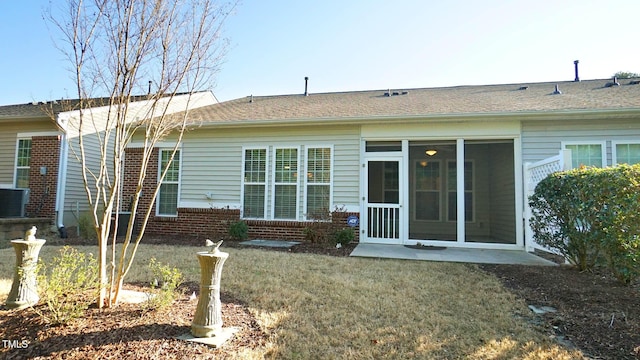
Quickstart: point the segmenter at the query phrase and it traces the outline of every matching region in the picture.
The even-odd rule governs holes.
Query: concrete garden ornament
[[[205,244],[211,250],[196,253],[198,258],[201,270],[200,294],[191,328],[192,335],[199,338],[212,337],[218,336],[222,331],[222,323],[220,293],[220,282],[223,265],[229,254],[218,250],[223,241],[215,243],[207,239]]]
[[[11,243],[16,253],[16,264],[14,276],[11,289],[6,302],[7,307],[13,309],[22,309],[36,304],[39,300],[37,289],[36,271],[39,251],[46,241],[42,239],[36,239],[36,234],[37,228],[34,226],[26,231],[23,239],[12,240]]]

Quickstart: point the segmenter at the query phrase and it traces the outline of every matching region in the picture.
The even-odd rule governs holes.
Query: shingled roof
[[[272,96],[251,96],[228,101],[205,107],[192,111],[192,116],[210,124],[279,120],[334,119],[355,119],[400,117],[436,117],[450,115],[524,113],[544,112],[635,109],[640,110],[640,84],[635,80],[623,79],[616,85],[610,80],[592,80],[577,82],[555,82],[539,83],[407,89],[391,89],[367,91],[344,92]],[[555,94],[556,85],[562,94]]]

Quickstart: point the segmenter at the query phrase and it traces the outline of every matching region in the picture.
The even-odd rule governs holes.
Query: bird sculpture
[[[36,235],[37,228],[34,226],[33,225],[30,229],[25,232],[25,237],[23,238],[27,241],[35,241],[36,239],[35,235]]]
[[[216,243],[215,243],[209,239],[206,239],[206,240],[205,244],[207,248],[208,247],[212,248],[208,251],[211,253],[216,253],[219,251],[218,249],[223,242],[223,240],[221,240]]]

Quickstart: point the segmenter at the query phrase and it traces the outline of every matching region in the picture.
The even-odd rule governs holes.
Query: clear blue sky
[[[320,1],[280,0],[244,0],[227,23],[225,34],[231,40],[231,47],[213,90],[220,101],[252,95],[270,95],[300,93],[304,91],[304,77],[309,76],[309,92],[323,92],[383,89],[574,80],[573,60],[580,59],[580,79],[608,78],[617,71],[640,72],[640,27],[637,22],[640,0],[501,0],[457,0],[441,1],[409,0],[324,0]],[[44,23],[42,12],[49,0],[0,1],[0,41],[2,52],[0,59],[0,105],[59,99],[75,92],[63,55],[52,44],[59,36]]]

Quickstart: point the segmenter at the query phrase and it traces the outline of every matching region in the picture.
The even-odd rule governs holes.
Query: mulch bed
[[[186,283],[181,286],[183,297],[176,305],[165,311],[142,311],[139,305],[124,304],[114,309],[89,309],[85,317],[70,325],[54,327],[43,323],[33,310],[13,311],[0,310],[0,340],[28,340],[29,346],[24,349],[10,349],[6,346],[0,347],[0,358],[12,359],[33,358],[54,358],[77,359],[95,358],[108,359],[179,359],[222,358],[245,349],[257,348],[265,344],[268,338],[243,302],[222,292],[224,326],[233,326],[241,328],[235,337],[218,350],[174,338],[189,333],[197,301],[187,299],[189,295],[198,291],[198,283]],[[495,275],[505,286],[528,304],[556,308],[557,312],[538,315],[537,325],[564,344],[577,347],[590,357],[597,359],[640,359],[640,283],[624,287],[604,273],[581,273],[568,266],[540,267],[513,265],[478,265],[482,270]],[[321,254],[331,256],[348,256],[356,244],[351,244],[339,249],[304,243],[290,248],[263,248],[269,251]],[[257,248],[225,240],[221,248]],[[180,244],[204,246],[203,239],[180,239]],[[177,243],[176,239],[162,239],[158,238],[144,243]],[[83,243],[77,239],[68,239],[64,242],[71,245]],[[130,289],[141,288],[129,284]]]

